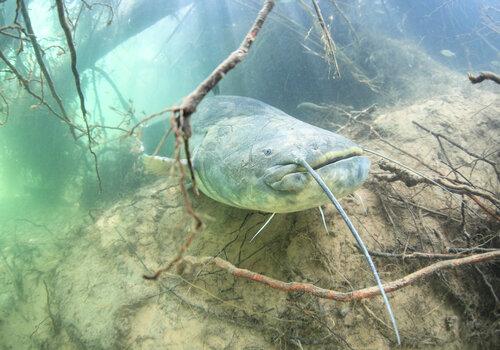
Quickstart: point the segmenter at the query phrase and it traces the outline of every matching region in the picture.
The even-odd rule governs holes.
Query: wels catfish
[[[204,98],[191,118],[193,134],[190,141],[193,168],[199,189],[207,196],[221,203],[240,208],[273,213],[254,237],[262,231],[276,213],[296,212],[316,207],[332,202],[348,225],[371,268],[387,308],[399,345],[400,341],[395,319],[375,266],[359,235],[336,198],[345,196],[355,191],[368,177],[370,162],[363,154],[363,149],[345,137],[298,120],[278,109],[251,98],[235,96],[217,96]],[[160,174],[173,163],[173,159],[144,154],[145,169]]]

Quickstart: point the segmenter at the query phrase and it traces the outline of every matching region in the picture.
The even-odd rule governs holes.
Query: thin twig
[[[106,26],[107,26],[111,25],[114,18],[114,11],[112,6],[108,4],[101,2],[94,2],[91,4],[90,4],[84,0],[81,0],[83,5],[84,5],[88,8],[86,9],[92,10],[94,6],[99,5],[107,8],[109,13],[108,14],[108,19],[106,22]],[[76,24],[75,22],[75,26],[76,28]]]
[[[495,301],[495,306],[496,306],[500,305],[500,302],[498,297],[496,293],[494,288],[488,280],[486,276],[482,271],[482,270],[475,266],[476,271],[480,274],[484,282],[488,288]]]
[[[445,140],[454,146],[458,148],[470,156],[477,159],[489,164],[492,166],[496,174],[498,180],[500,181],[500,173],[497,168],[496,163],[467,149],[444,135],[443,134],[432,131],[415,121],[412,121],[412,123],[421,129],[429,133],[438,139],[443,139]]]
[[[337,0],[331,0],[335,8],[339,13],[346,23],[347,23],[349,30],[353,36],[357,44],[359,45],[360,41],[360,40],[352,24],[348,18],[342,10],[338,5],[336,1]]]
[[[370,254],[374,256],[389,258],[413,259],[455,259],[464,256],[464,253],[457,253],[453,254],[439,253],[417,252],[413,252],[408,254],[404,253],[394,253],[375,251],[369,250]]]
[[[319,24],[322,31],[322,35],[321,37],[325,47],[325,56],[329,63],[333,63],[335,70],[335,75],[340,79],[340,72],[338,64],[336,57],[336,46],[333,40],[330,32],[324,21],[319,5],[316,0],[312,0],[313,6],[316,14],[316,18]]]
[[[95,100],[95,106],[94,113],[96,115],[95,110],[96,108],[98,113],[101,125],[105,124],[104,116],[101,105],[100,95],[97,88],[96,71],[92,69],[92,84]],[[103,129],[104,142],[106,142],[107,138],[107,130]],[[95,116],[94,118],[94,122],[97,122],[97,118]]]
[[[135,130],[136,129],[140,126],[149,121],[164,114],[168,112],[172,112],[174,110],[171,108],[167,108],[157,113],[154,113],[142,119],[131,128],[128,133],[129,136],[133,135]]]
[[[172,113],[171,122],[172,129],[175,131],[176,137],[175,157],[180,173],[179,183],[187,213],[195,220],[195,227],[188,235],[185,241],[181,246],[176,255],[165,267],[158,270],[152,275],[143,275],[143,278],[149,280],[157,280],[160,275],[164,272],[167,272],[182,259],[185,253],[192,243],[197,234],[201,229],[203,224],[199,216],[197,215],[192,207],[185,185],[185,172],[180,160],[180,144],[182,141],[181,129],[173,127],[177,123],[174,112]]]
[[[156,156],[164,145],[169,135],[172,131],[172,127],[171,127],[166,130],[165,131],[160,141],[154,151],[152,155],[152,156]]]
[[[121,105],[123,109],[128,110],[131,108],[130,103],[127,102],[121,93],[118,87],[114,82],[106,71],[96,66],[91,67],[92,70],[99,73],[106,81],[114,91],[119,100]]]
[[[414,207],[425,211],[433,215],[446,218],[446,219],[460,223],[462,221],[461,220],[448,214],[440,212],[418,204],[411,201],[396,197],[388,195],[386,197],[391,200],[406,204],[408,204]]]
[[[21,74],[16,68],[0,50],[0,59],[7,65],[11,72],[15,75],[19,82],[28,93],[37,100],[38,100],[40,104],[44,106],[53,114],[62,121],[66,123],[71,127],[79,131],[84,132],[81,128],[66,119],[60,114],[55,111],[42,97],[38,95],[31,89],[29,81],[21,75]]]
[[[46,297],[47,311],[52,323],[54,334],[58,334],[60,330],[60,323],[59,321],[53,313],[51,308],[50,297],[50,296],[47,284],[45,280],[43,280],[44,288],[45,286]]]
[[[486,252],[490,252],[498,250],[494,248],[493,248],[473,247],[469,248],[449,247],[447,249],[448,252],[463,253],[467,253]]]
[[[0,114],[4,114],[3,121],[1,118],[0,121],[0,127],[5,125],[8,121],[10,113],[9,108],[9,104],[6,98],[2,92],[0,90],[0,98],[1,98],[3,102],[5,107],[4,107],[1,109],[0,110],[1,113],[3,108],[4,109],[3,113]]]

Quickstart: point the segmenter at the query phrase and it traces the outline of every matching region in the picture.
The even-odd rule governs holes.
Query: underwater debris
[[[440,54],[445,57],[450,58],[452,58],[456,56],[457,55],[453,52],[449,50],[445,49],[441,50],[440,49]]]
[[[85,106],[85,101],[80,79],[80,75],[77,69],[77,56],[75,47],[73,42],[72,33],[65,13],[66,9],[63,0],[56,0],[56,4],[58,16],[61,28],[63,29],[70,54],[71,62],[71,70],[73,75],[78,96],[79,97],[80,107],[86,131],[85,133],[87,137],[87,147],[89,152],[93,157],[95,173],[98,184],[99,191],[101,194],[103,190],[102,186],[102,182],[99,170],[98,159],[92,145],[94,141],[92,135],[89,125],[88,118],[88,113]]]
[[[315,16],[318,23],[320,27],[322,33],[321,38],[324,46],[325,56],[326,61],[330,64],[334,66],[334,77],[341,78],[340,72],[336,56],[337,49],[332,37],[331,30],[327,26],[325,22],[319,5],[316,0],[312,0],[312,2],[316,16]]]
[[[472,84],[475,84],[483,82],[485,80],[490,80],[498,84],[500,84],[500,77],[491,72],[481,72],[478,76],[474,76],[470,73],[468,74],[468,78]]]

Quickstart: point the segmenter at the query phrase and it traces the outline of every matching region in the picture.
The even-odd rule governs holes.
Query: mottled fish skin
[[[338,198],[353,192],[367,179],[370,163],[368,158],[358,155],[324,166],[320,164],[334,155],[353,154],[361,154],[361,149],[356,144],[342,136],[306,123],[292,117],[280,110],[254,99],[236,96],[218,96],[207,98],[201,103],[192,119],[194,133],[190,141],[197,184],[202,192],[213,199],[231,206],[259,211],[283,213],[299,211],[319,206],[330,201],[308,173],[299,164],[298,159],[304,159],[310,164],[320,166],[317,170]]]

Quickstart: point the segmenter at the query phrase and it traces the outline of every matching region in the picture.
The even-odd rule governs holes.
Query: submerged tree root
[[[213,265],[227,271],[233,276],[247,279],[264,284],[272,288],[287,292],[300,292],[310,294],[320,298],[345,302],[349,301],[366,299],[375,297],[381,294],[380,290],[377,286],[351,291],[353,292],[342,292],[321,288],[310,283],[290,282],[285,282],[245,269],[237,267],[222,258],[216,257],[199,257],[187,256],[177,265],[178,273],[183,274],[192,274],[195,269],[200,266]],[[441,270],[467,265],[489,262],[500,258],[500,249],[486,253],[473,255],[461,258],[442,261],[438,262],[416,271],[397,280],[384,284],[383,288],[386,293],[390,293],[410,285]]]
[[[500,200],[496,198],[491,194],[483,190],[469,186],[469,185],[461,183],[453,183],[448,179],[439,178],[429,179],[415,176],[406,170],[391,164],[385,161],[380,161],[378,164],[382,170],[388,171],[392,173],[392,175],[377,175],[376,177],[379,179],[385,180],[389,182],[400,181],[404,182],[408,187],[412,187],[420,183],[437,184],[445,188],[449,191],[455,193],[467,195],[473,195],[481,197],[489,201],[496,206],[500,205]]]
[[[483,82],[485,80],[490,80],[498,84],[500,84],[500,77],[491,72],[481,72],[478,76],[474,76],[470,73],[468,74],[468,78],[472,84],[475,84]]]

